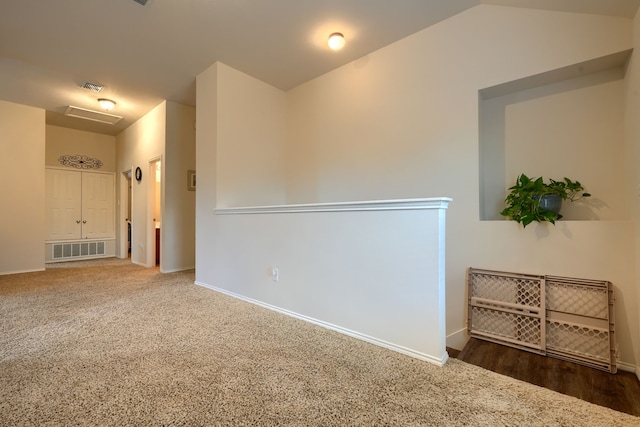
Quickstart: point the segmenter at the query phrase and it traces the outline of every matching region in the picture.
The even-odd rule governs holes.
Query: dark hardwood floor
[[[619,370],[616,374],[606,372],[569,362],[524,351],[482,340],[472,338],[461,352],[447,348],[450,356],[474,365],[505,375],[540,386],[596,404],[633,415],[640,416],[640,382],[635,374]]]

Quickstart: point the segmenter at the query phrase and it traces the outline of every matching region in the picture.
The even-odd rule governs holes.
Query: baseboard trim
[[[194,284],[258,306],[325,328],[381,347],[386,348],[411,357],[434,364],[438,366],[442,366],[447,362],[449,355],[445,352],[439,358],[401,346],[345,328],[288,310],[257,300],[211,285],[201,282],[195,280]]]
[[[163,273],[170,273],[181,272],[195,269],[195,266],[191,266],[193,267],[180,267],[175,269],[167,270],[163,270],[162,268],[159,270]]]
[[[618,369],[626,372],[630,372],[635,374],[638,378],[640,381],[640,368],[639,368],[635,365],[629,363],[623,362],[618,361],[617,366]]]
[[[45,271],[46,268],[38,268],[38,269],[18,270],[14,271],[0,272],[0,275],[9,275],[16,274],[29,273],[36,272]]]
[[[467,328],[465,327],[451,334],[446,337],[446,343],[447,347],[461,351],[465,346],[469,339]]]

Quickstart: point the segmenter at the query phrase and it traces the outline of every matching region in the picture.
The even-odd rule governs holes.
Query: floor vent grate
[[[106,243],[103,241],[91,241],[93,242],[70,243],[60,243],[52,245],[52,259],[56,260],[72,258],[80,258],[102,256],[106,254]]]

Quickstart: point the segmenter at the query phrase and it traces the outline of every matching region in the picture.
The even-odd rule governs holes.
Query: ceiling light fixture
[[[64,114],[67,116],[73,117],[114,125],[120,121],[124,117],[92,110],[91,110],[73,106],[69,106]]]
[[[109,111],[113,109],[115,107],[116,103],[113,101],[109,99],[103,98],[99,98],[98,101],[100,105],[104,110]]]
[[[343,48],[345,44],[345,40],[343,34],[339,32],[333,32],[329,37],[328,41],[328,45],[331,49],[335,50],[339,50]]]

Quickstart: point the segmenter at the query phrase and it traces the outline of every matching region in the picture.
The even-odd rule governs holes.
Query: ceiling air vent
[[[95,92],[100,92],[103,90],[104,86],[96,83],[85,82],[81,87],[90,91]]]
[[[113,125],[119,122],[123,117],[111,114],[104,113],[100,112],[73,106],[69,106],[64,114],[68,116],[80,118],[94,121]]]

